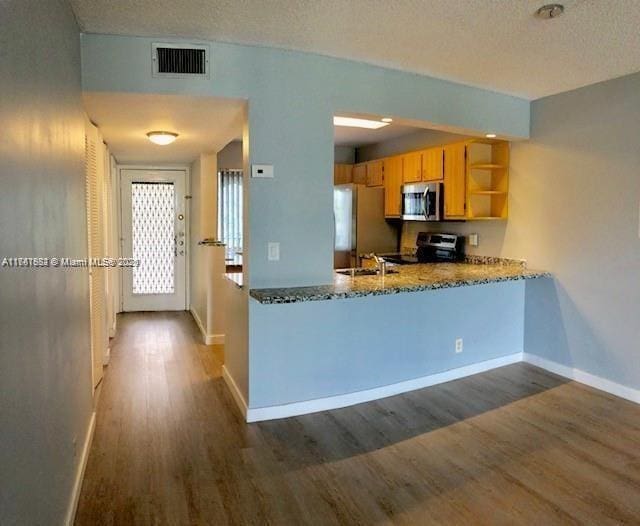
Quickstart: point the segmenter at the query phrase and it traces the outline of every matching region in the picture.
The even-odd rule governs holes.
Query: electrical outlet
[[[271,261],[279,261],[280,257],[280,244],[277,242],[269,242],[268,245],[268,260]]]
[[[478,234],[473,233],[475,234],[469,234],[468,239],[469,245],[472,246],[478,246],[479,243]]]
[[[455,352],[458,353],[459,353],[463,352],[463,339],[461,338],[457,338],[455,341]]]

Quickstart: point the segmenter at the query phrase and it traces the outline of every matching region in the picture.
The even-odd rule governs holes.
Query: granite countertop
[[[383,278],[376,275],[351,277],[335,273],[333,285],[279,288],[250,289],[250,296],[264,304],[276,304],[337,299],[378,295],[383,295],[423,291],[435,289],[469,286],[488,283],[550,277],[548,272],[527,269],[524,263],[519,261],[474,256],[461,263],[430,263],[387,267],[399,272],[388,274]]]

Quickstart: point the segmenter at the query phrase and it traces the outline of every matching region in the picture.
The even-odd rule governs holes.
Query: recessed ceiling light
[[[379,129],[390,124],[388,122],[384,122],[365,119],[346,117],[334,116],[333,120],[334,126],[354,127],[370,129]]]
[[[147,133],[148,139],[152,142],[159,145],[166,145],[170,144],[174,142],[179,135],[176,133],[165,131],[152,131]]]
[[[381,119],[382,122],[389,123],[393,122],[393,119],[389,117],[385,117]]]
[[[549,4],[541,6],[536,12],[536,16],[542,19],[550,19],[555,18],[561,15],[564,11],[564,5],[555,3],[553,4]]]
[[[496,138],[496,134],[492,133],[488,133],[484,136],[487,138]]]

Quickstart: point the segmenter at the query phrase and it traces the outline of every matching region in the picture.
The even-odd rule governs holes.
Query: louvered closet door
[[[87,121],[85,128],[85,157],[88,241],[88,257],[93,260],[105,257],[104,216],[103,196],[104,188],[104,170],[102,141],[96,128]],[[89,271],[90,313],[92,368],[92,375],[94,388],[99,383],[102,377],[102,370],[108,339],[106,324],[106,302],[105,269],[97,266],[90,266]]]
[[[186,173],[179,170],[148,170],[128,169],[121,172],[121,218],[122,255],[136,261],[136,266],[123,268],[123,311],[186,310],[186,265],[187,251],[186,234],[188,230],[185,208],[185,193]]]

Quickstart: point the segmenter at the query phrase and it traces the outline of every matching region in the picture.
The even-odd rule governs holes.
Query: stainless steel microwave
[[[433,183],[424,183],[406,184],[402,186],[402,220],[427,221],[440,221],[443,217],[443,197],[444,199],[443,185],[440,181]]]

